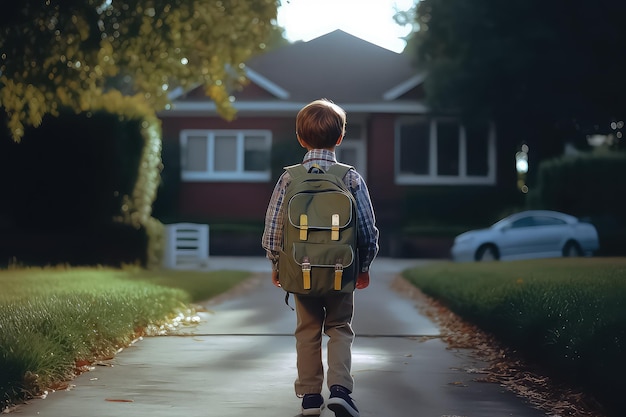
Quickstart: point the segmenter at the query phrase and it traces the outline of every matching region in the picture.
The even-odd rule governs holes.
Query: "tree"
[[[26,125],[38,126],[45,114],[57,115],[62,107],[85,112],[110,100],[117,101],[132,94],[136,103],[142,103],[154,113],[168,106],[170,92],[179,86],[184,89],[201,85],[215,102],[221,115],[229,119],[235,114],[229,98],[229,89],[244,82],[243,64],[249,57],[263,49],[265,39],[269,36],[279,3],[275,0],[64,0],[23,0],[4,4],[0,20],[0,105],[9,115],[8,125],[15,140],[21,139]]]
[[[290,41],[285,38],[285,31],[283,27],[276,25],[274,25],[267,39],[264,50],[265,52],[289,45]]]
[[[425,86],[430,105],[436,110],[457,110],[465,117],[491,117],[507,130],[520,136],[556,139],[582,138],[593,133],[609,133],[611,122],[623,121],[626,116],[626,57],[622,52],[626,46],[626,26],[622,23],[626,11],[626,3],[619,0],[599,0],[593,3],[581,0],[558,1],[524,0],[482,0],[469,2],[465,0],[421,0],[417,6],[416,20],[419,25],[413,43],[417,49],[417,61],[429,74]]]

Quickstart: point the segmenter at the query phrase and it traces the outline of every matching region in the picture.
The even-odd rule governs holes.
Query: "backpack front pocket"
[[[354,291],[356,279],[356,256],[350,245],[335,243],[319,243],[293,242],[290,252],[281,252],[279,259],[279,278],[284,291],[305,295],[321,295],[339,292],[350,292]]]
[[[315,267],[336,268],[339,263],[343,269],[351,266],[354,261],[354,253],[350,245],[344,244],[308,243],[303,243],[295,242],[293,245],[292,257],[298,265],[302,266],[305,259],[309,262],[311,267]]]
[[[352,202],[348,196],[339,192],[332,191],[315,194],[311,193],[305,193],[297,194],[291,198],[287,206],[288,222],[294,227],[298,229],[302,227],[301,220],[304,214],[307,219],[307,227],[312,229],[329,230],[335,225],[340,229],[346,228],[352,221]],[[333,217],[338,220],[336,224],[333,224]]]

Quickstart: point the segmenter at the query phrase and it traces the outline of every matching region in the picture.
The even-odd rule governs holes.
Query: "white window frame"
[[[269,182],[271,175],[271,170],[268,162],[268,170],[260,172],[261,171],[248,172],[244,170],[245,140],[246,136],[260,136],[264,137],[267,149],[268,159],[270,154],[272,141],[272,133],[268,130],[205,130],[193,129],[191,130],[183,130],[180,134],[181,156],[181,177],[182,181],[197,182],[201,181],[206,182],[228,181],[247,182]],[[224,135],[227,136],[235,136],[236,143],[236,169],[232,171],[214,171],[214,157],[215,137]],[[186,168],[187,145],[189,137],[204,137],[207,139],[207,169],[204,171],[188,171]]]
[[[401,139],[400,134],[402,124],[415,122],[418,117],[402,117],[396,120],[395,129],[395,181],[397,185],[496,185],[496,135],[494,123],[490,123],[488,128],[487,149],[487,155],[488,171],[486,176],[467,175],[467,148],[465,127],[460,123],[459,136],[459,160],[458,175],[444,175],[438,174],[437,122],[451,119],[437,118],[428,118],[429,122],[429,171],[427,175],[409,174],[400,172]]]
[[[351,150],[355,152],[356,157],[356,161],[353,167],[361,174],[364,179],[366,179],[367,170],[365,152],[366,152],[365,139],[358,140],[350,139],[343,139],[341,145],[335,149],[337,156],[338,162],[342,162],[347,163],[347,162],[341,159],[340,155],[343,150]]]
[[[347,161],[342,160],[340,156],[343,150],[350,150],[355,152],[356,160],[353,167],[358,171],[365,180],[367,180],[367,160],[366,156],[367,142],[367,125],[366,121],[363,117],[353,116],[352,115],[347,134],[343,139],[340,145],[335,150],[339,162],[347,163]],[[350,126],[360,125],[359,136],[353,136]]]

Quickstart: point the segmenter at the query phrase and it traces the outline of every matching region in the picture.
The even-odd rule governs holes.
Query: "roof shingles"
[[[412,67],[408,57],[367,42],[340,30],[337,30],[307,42],[298,42],[255,57],[248,62],[247,66],[257,73],[288,92],[290,100],[307,102],[322,97],[332,98],[336,102],[363,103],[384,101],[384,93],[415,76],[417,71]]]

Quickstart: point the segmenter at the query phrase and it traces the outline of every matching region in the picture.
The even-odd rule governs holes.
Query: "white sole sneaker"
[[[323,407],[319,407],[321,408],[316,408],[302,409],[302,413],[300,413],[304,416],[319,416]]]
[[[327,407],[334,412],[336,417],[359,417],[359,412],[353,408],[350,404],[341,398],[337,397],[334,397],[329,399],[327,403]]]

